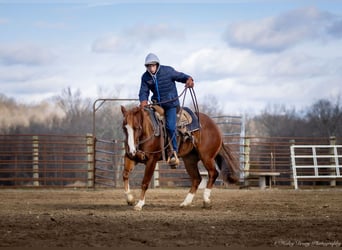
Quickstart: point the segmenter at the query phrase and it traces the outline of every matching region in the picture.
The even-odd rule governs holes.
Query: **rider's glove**
[[[189,77],[186,82],[185,87],[188,88],[193,88],[194,86],[194,82],[192,77]]]
[[[148,105],[148,101],[146,100],[140,102],[140,107],[143,108]]]

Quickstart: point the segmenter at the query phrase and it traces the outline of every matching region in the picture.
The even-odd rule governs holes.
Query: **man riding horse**
[[[179,163],[178,155],[177,134],[176,126],[177,118],[177,110],[180,105],[175,81],[185,83],[185,87],[189,88],[193,88],[194,82],[192,77],[184,73],[176,71],[175,69],[169,66],[161,65],[158,57],[154,53],[149,53],[145,59],[146,72],[144,72],[141,78],[141,82],[139,94],[140,106],[145,107],[148,103],[150,91],[152,92],[152,102],[161,106],[165,110],[166,129],[170,138],[172,148],[169,153],[168,162],[171,166],[177,166]]]

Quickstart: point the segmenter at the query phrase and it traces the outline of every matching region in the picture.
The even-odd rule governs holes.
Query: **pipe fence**
[[[84,136],[76,135],[0,135],[0,188],[53,188],[57,187],[88,188],[100,187],[121,188],[122,184],[123,157],[124,153],[123,142],[119,140],[106,140],[94,137],[91,133]],[[258,187],[258,179],[249,173],[268,172],[278,172],[279,176],[271,176],[272,187],[285,188],[294,188],[290,146],[295,145],[342,145],[342,138],[307,138],[299,137],[295,138],[285,137],[245,137],[225,135],[224,142],[232,150],[241,168],[240,187]],[[182,162],[178,169],[170,169],[165,162],[160,161],[157,166],[151,187],[187,187],[192,185]],[[325,181],[307,179],[299,179],[298,185],[311,187],[334,186],[342,186],[341,180]],[[140,187],[141,180],[144,173],[144,165],[138,164],[132,173],[130,179],[131,187]],[[219,177],[216,183],[216,187],[225,187],[228,185],[222,182]],[[199,163],[201,172],[205,171],[204,167]]]

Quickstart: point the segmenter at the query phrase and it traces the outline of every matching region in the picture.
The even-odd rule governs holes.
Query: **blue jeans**
[[[176,129],[177,115],[177,109],[175,106],[174,108],[170,108],[164,109],[165,111],[166,125],[166,129],[170,137],[174,152],[178,152],[177,139]]]

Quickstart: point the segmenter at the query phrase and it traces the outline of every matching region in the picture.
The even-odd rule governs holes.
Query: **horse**
[[[207,184],[203,192],[203,207],[207,208],[211,208],[211,201],[210,197],[212,188],[219,174],[215,166],[217,164],[224,182],[235,183],[239,181],[239,167],[236,160],[229,147],[223,143],[223,138],[220,130],[213,120],[205,114],[198,112],[197,115],[199,119],[200,128],[192,133],[192,140],[183,140],[179,147],[178,155],[183,161],[187,172],[191,179],[191,187],[180,207],[187,207],[191,205],[202,178],[199,171],[198,164],[201,160],[208,173],[208,179]],[[145,168],[144,175],[142,180],[140,197],[138,201],[134,206],[134,210],[141,210],[145,204],[145,195],[151,180],[157,162],[161,160],[164,148],[161,144],[161,135],[155,136],[153,126],[149,113],[146,109],[139,106],[128,109],[121,105],[121,111],[123,115],[123,122],[122,126],[125,136],[125,150],[123,175],[124,191],[128,205],[134,205],[135,201],[129,185],[129,176],[137,163],[145,163]]]

